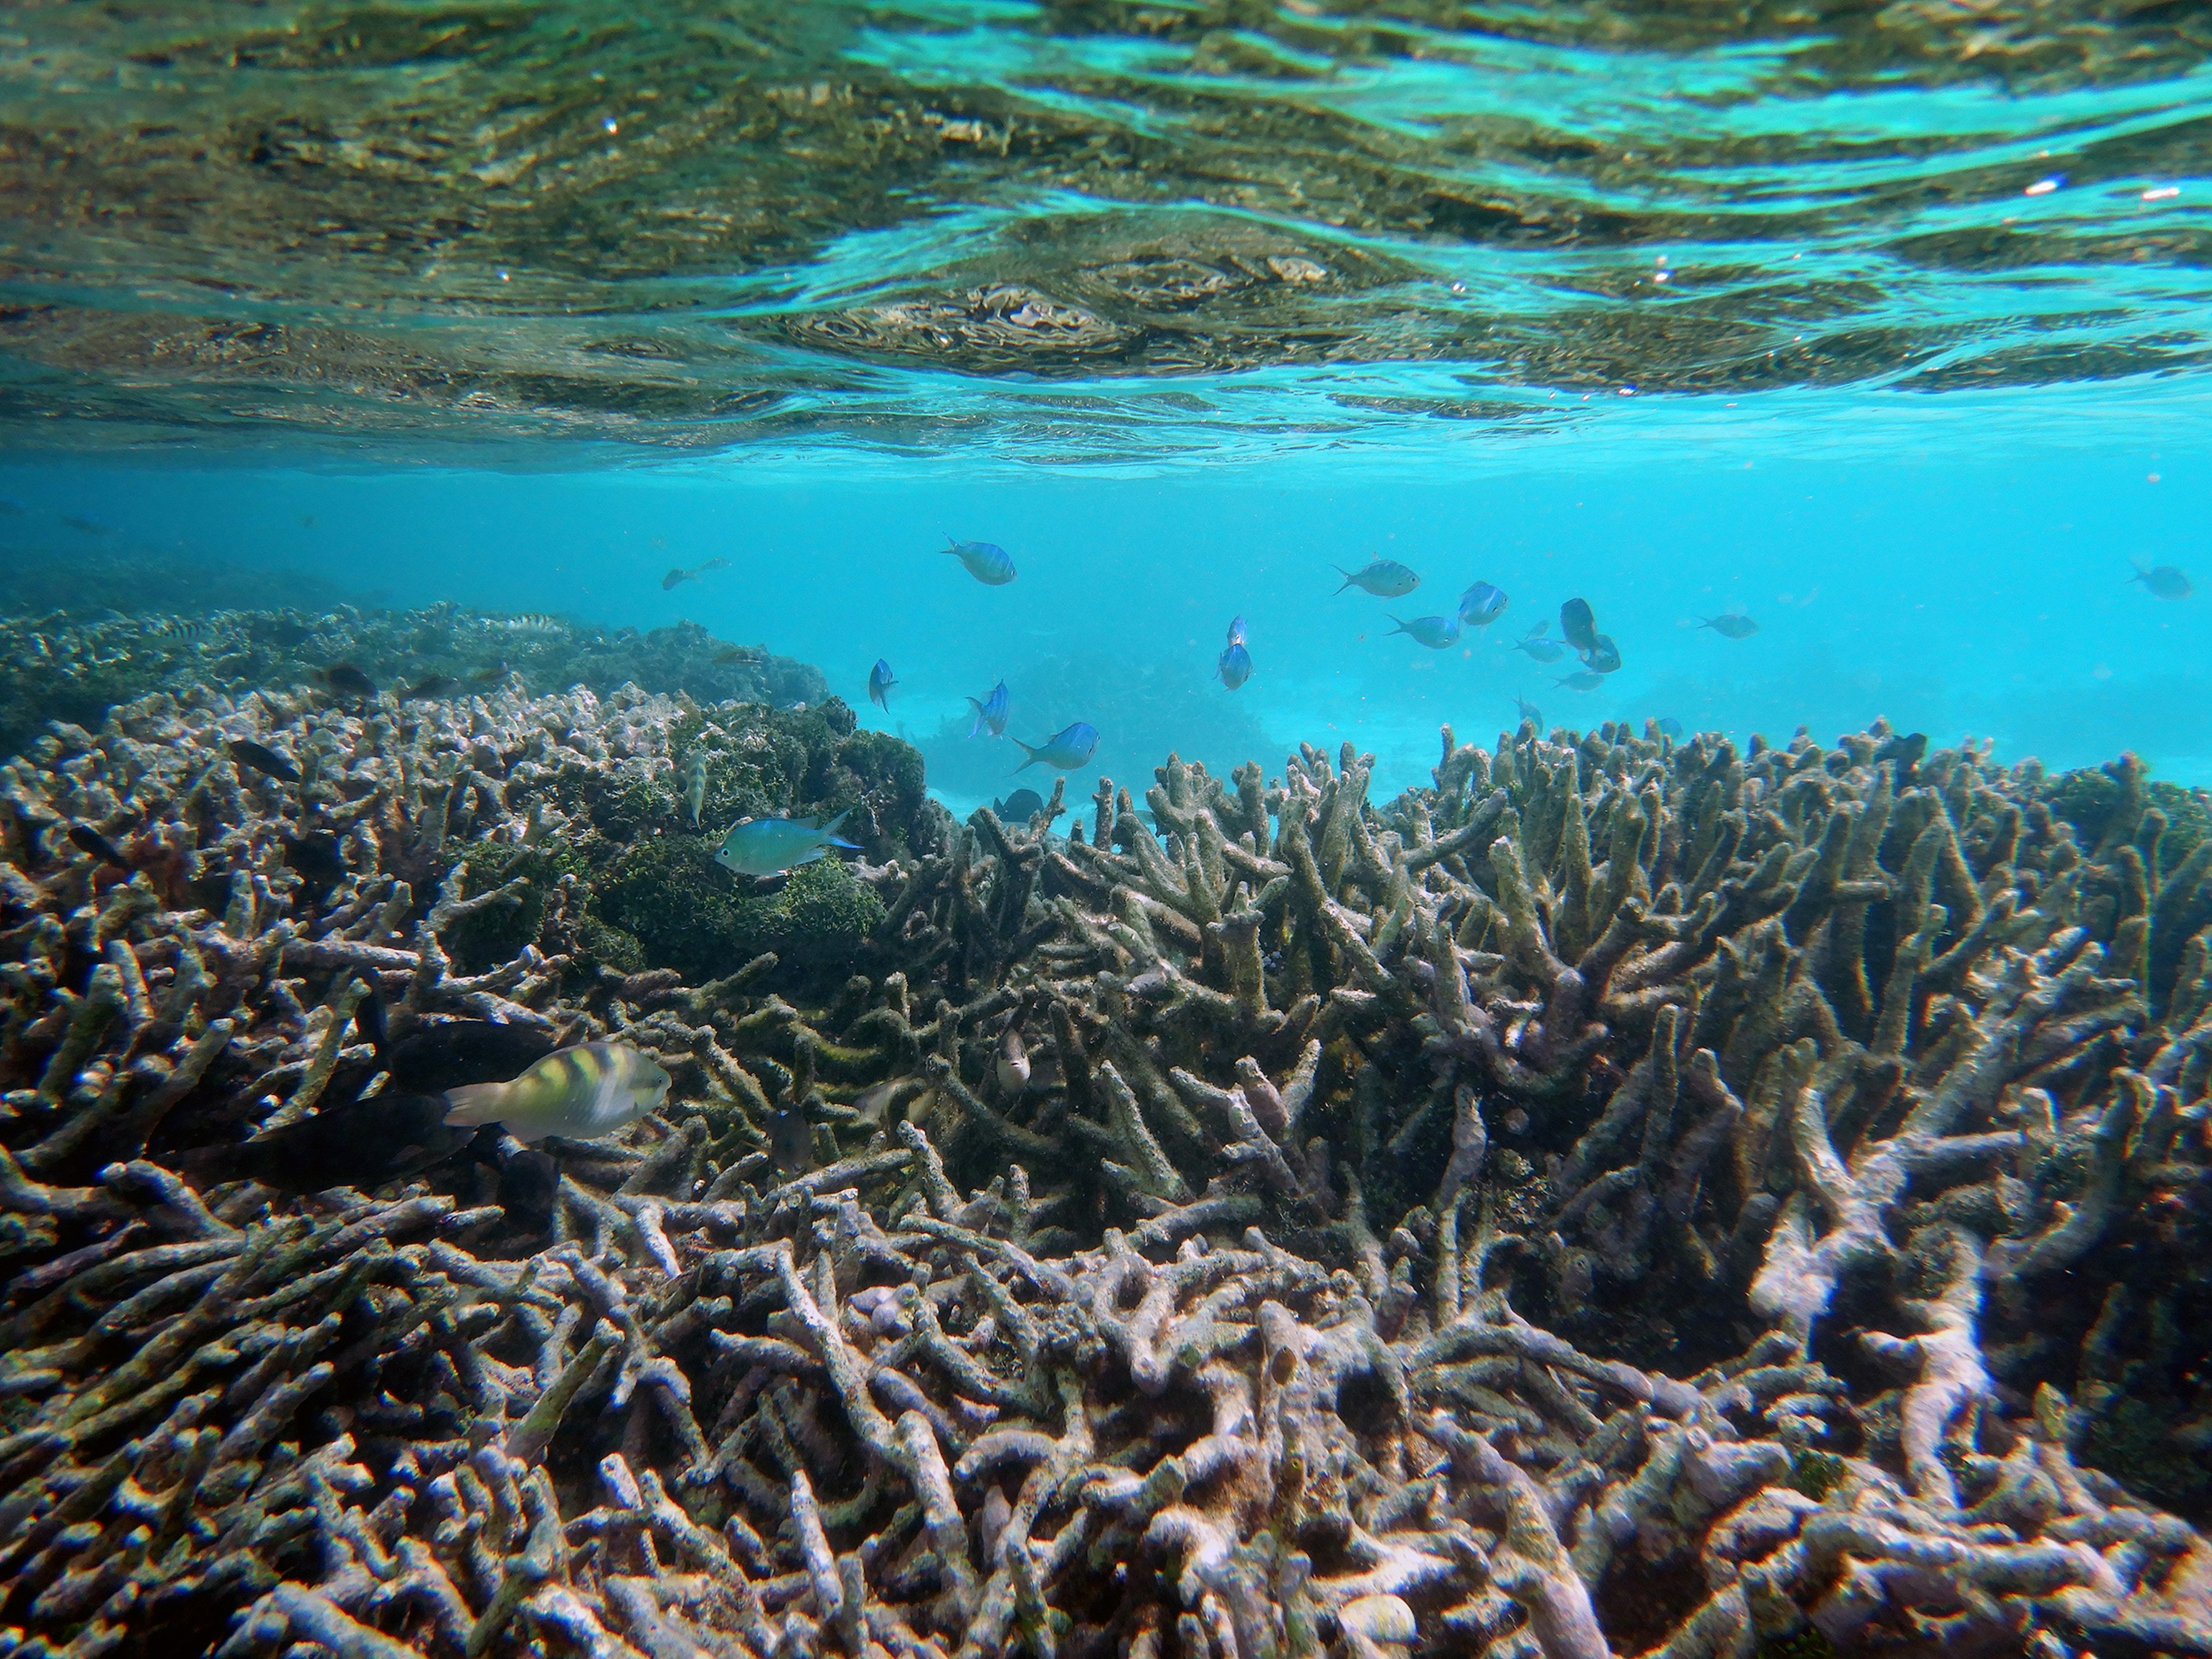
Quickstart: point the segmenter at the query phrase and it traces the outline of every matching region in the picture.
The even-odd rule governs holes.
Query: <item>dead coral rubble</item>
[[[1435,785],[1376,810],[1351,751],[1218,781],[1171,760],[1148,795],[1159,836],[1109,787],[1071,836],[994,819],[882,867],[872,975],[801,1010],[762,960],[716,981],[565,972],[532,945],[489,973],[458,977],[389,872],[452,869],[456,781],[364,726],[325,727],[334,772],[384,791],[392,809],[323,897],[300,895],[199,734],[157,762],[119,726],[9,775],[3,1202],[16,1272],[0,1328],[0,1620],[18,1652],[401,1655],[1235,1655],[1741,1656],[1761,1651],[2212,1653],[2206,1539],[2099,1460],[2127,1402],[2150,1464],[2188,1465],[2205,1402],[2191,1392],[2212,1049],[2205,851],[2168,860],[2140,785],[2086,849],[2043,804],[2039,776],[1879,731],[1783,749],[1522,732],[1490,752],[1447,743]],[[404,1027],[485,1013],[652,1046],[678,1078],[668,1109],[614,1146],[566,1148],[533,1203],[491,1162],[296,1200],[248,1180],[191,1188],[161,1157],[242,1109],[265,1124],[314,1113],[371,977]],[[106,790],[151,820],[128,880],[61,838]],[[613,773],[665,762],[636,708],[581,713]],[[515,836],[545,821],[524,786],[469,833]]]

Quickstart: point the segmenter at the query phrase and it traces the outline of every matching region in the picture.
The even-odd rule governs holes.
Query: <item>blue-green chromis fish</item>
[[[699,826],[708,780],[708,757],[702,751],[694,751],[684,761],[681,774],[684,788],[684,799],[690,823],[695,829]]]
[[[888,692],[897,683],[887,660],[878,658],[869,673],[867,688],[869,701],[888,712]]]
[[[1555,684],[1579,692],[1595,690],[1604,683],[1605,675],[1585,670],[1555,681]]]
[[[1098,742],[1098,732],[1088,723],[1077,721],[1045,740],[1042,744],[1032,746],[1013,739],[1028,757],[1016,772],[1041,763],[1057,769],[1071,770],[1087,764]]]
[[[1758,631],[1758,623],[1749,616],[1740,613],[1724,613],[1702,620],[1699,627],[1711,629],[1728,639],[1738,640],[1748,637]]]
[[[1547,663],[1556,661],[1564,654],[1566,648],[1563,643],[1545,637],[1548,623],[1540,621],[1511,648],[1522,652],[1535,662]]]
[[[985,542],[961,542],[947,538],[951,544],[944,551],[959,558],[969,574],[977,580],[989,586],[1006,585],[1015,580],[1017,572],[1010,557],[1002,547]]]
[[[1350,572],[1332,565],[1346,580],[1337,591],[1340,594],[1346,587],[1357,586],[1376,597],[1399,598],[1418,587],[1420,579],[1417,574],[1401,563],[1377,557],[1357,572]]]
[[[1492,583],[1479,581],[1470,586],[1461,598],[1457,616],[1463,625],[1482,627],[1492,623],[1508,607],[1508,595]]]
[[[756,819],[732,827],[714,856],[714,861],[736,873],[757,877],[773,876],[819,858],[831,848],[857,850],[857,845],[834,834],[847,813],[841,812],[823,826],[779,816]]]
[[[1456,642],[1461,635],[1461,625],[1456,617],[1430,616],[1407,620],[1391,617],[1396,625],[1392,631],[1408,635],[1423,646],[1434,649],[1445,648]]]
[[[1236,690],[1249,678],[1254,666],[1247,647],[1243,618],[1240,615],[1233,619],[1228,632],[1227,642],[1218,659],[1218,673],[1228,690]]]
[[[552,1135],[580,1140],[602,1137],[659,1108],[671,1085],[671,1076],[651,1055],[623,1043],[592,1042],[562,1049],[543,1058],[509,1082],[463,1085],[446,1091],[446,1126],[463,1127],[496,1124],[526,1143]]]
[[[1009,696],[1005,683],[1001,679],[984,700],[967,699],[975,712],[975,718],[968,734],[970,738],[984,732],[995,738],[1003,736],[1008,716]]]
[[[2148,568],[2138,566],[2130,580],[2142,584],[2149,593],[2160,600],[2177,601],[2189,597],[2193,590],[2190,578],[2180,568],[2170,565],[2159,565]]]

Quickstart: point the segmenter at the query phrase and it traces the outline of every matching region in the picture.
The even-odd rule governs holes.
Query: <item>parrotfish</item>
[[[944,551],[959,558],[969,574],[977,580],[989,586],[1004,586],[1016,579],[1017,572],[1010,557],[1002,547],[985,542],[959,542],[948,538],[951,544]]]
[[[1700,627],[1710,629],[1725,638],[1737,640],[1747,637],[1758,631],[1757,622],[1747,615],[1737,613],[1724,613],[1718,616],[1704,619]]]
[[[1664,738],[1673,742],[1680,742],[1684,734],[1684,728],[1680,721],[1672,717],[1657,717],[1653,723],[1655,729]]]
[[[1547,623],[1540,621],[1525,637],[1516,642],[1512,648],[1522,652],[1536,662],[1547,663],[1555,661],[1565,653],[1565,647],[1562,643],[1544,637]]]
[[[1586,600],[1576,598],[1563,603],[1559,614],[1561,635],[1569,647],[1579,652],[1594,648],[1596,638],[1593,611]]]
[[[976,713],[968,737],[972,738],[986,731],[994,738],[1003,736],[1008,715],[1009,695],[1002,679],[997,683],[985,699],[979,701],[971,697],[967,699]]]
[[[755,819],[732,828],[714,860],[736,873],[759,878],[777,874],[820,858],[831,848],[857,850],[857,845],[834,834],[847,813],[842,811],[823,826],[781,817]]]
[[[1480,627],[1490,624],[1508,607],[1508,596],[1504,591],[1486,581],[1477,581],[1462,595],[1458,609],[1459,620],[1465,625]]]
[[[1617,672],[1621,665],[1621,657],[1617,645],[1609,635],[1600,634],[1595,636],[1591,647],[1581,653],[1581,659],[1586,669],[1601,675]]]
[[[659,1108],[670,1088],[671,1076],[651,1055],[623,1043],[592,1042],[556,1051],[507,1082],[463,1085],[445,1091],[449,1108],[443,1122],[449,1127],[471,1127],[495,1123],[526,1143],[552,1135],[580,1140],[603,1137]]]
[[[705,751],[695,750],[685,758],[681,773],[684,787],[684,798],[690,823],[696,828],[699,826],[708,777],[708,759]]]
[[[1246,645],[1243,617],[1240,615],[1233,618],[1228,631],[1227,642],[1218,660],[1218,672],[1225,686],[1233,692],[1249,678],[1253,666]]]
[[[2171,565],[2160,565],[2146,568],[2137,565],[2131,580],[2141,582],[2153,596],[2160,599],[2172,601],[2188,598],[2193,591],[2191,580],[2181,568]]]
[[[1456,617],[1428,616],[1407,620],[1391,617],[1395,625],[1392,632],[1407,634],[1421,645],[1434,649],[1445,648],[1456,642],[1461,634],[1461,624]]]
[[[1604,683],[1605,675],[1587,670],[1574,673],[1553,683],[1578,692],[1593,690]]]
[[[888,691],[897,683],[887,660],[879,658],[870,672],[867,688],[869,700],[888,712]]]
[[[1376,597],[1395,598],[1403,596],[1417,587],[1420,580],[1417,574],[1400,562],[1376,557],[1358,571],[1348,572],[1333,565],[1346,580],[1337,591],[1340,594],[1345,588],[1355,586]]]
[[[1086,722],[1075,721],[1040,744],[1032,746],[1013,738],[1028,757],[1015,769],[1017,773],[1030,765],[1042,763],[1055,769],[1070,770],[1085,766],[1091,757],[1099,738],[1097,730]]]

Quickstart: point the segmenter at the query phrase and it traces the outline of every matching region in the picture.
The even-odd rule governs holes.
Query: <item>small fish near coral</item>
[[[1038,745],[1025,744],[1018,739],[1012,739],[1028,757],[1014,769],[1018,773],[1030,765],[1042,763],[1058,770],[1073,770],[1087,764],[1095,750],[1100,736],[1095,728],[1085,721],[1073,722]]]
[[[971,738],[987,732],[993,738],[1003,737],[1009,714],[1009,695],[1004,681],[1000,680],[984,700],[979,701],[972,697],[966,699],[975,712],[975,720],[967,734]]]
[[[958,558],[971,576],[986,586],[1004,586],[1015,580],[1018,573],[1011,558],[1001,546],[981,541],[962,542],[948,538],[950,544],[941,551]]]
[[[1378,557],[1357,571],[1346,571],[1340,567],[1331,566],[1345,578],[1337,592],[1356,586],[1375,597],[1401,598],[1419,586],[1420,577],[1403,563]]]
[[[1573,597],[1561,605],[1559,614],[1560,634],[1569,647],[1579,653],[1595,648],[1597,638],[1593,611],[1587,600]]]
[[[686,757],[680,772],[683,787],[683,797],[690,824],[695,828],[699,827],[708,778],[708,757],[703,750],[694,750]]]
[[[1615,672],[1622,666],[1622,658],[1618,647],[1610,635],[1601,634],[1595,635],[1592,646],[1580,654],[1586,669],[1601,675]]]
[[[1044,798],[1035,790],[1024,788],[1013,791],[1006,796],[992,803],[992,812],[1005,823],[1025,824],[1045,808]]]
[[[1232,620],[1228,631],[1227,642],[1218,660],[1217,671],[1226,689],[1234,691],[1248,681],[1252,672],[1253,664],[1247,647],[1243,617],[1240,615]]]
[[[870,671],[867,684],[867,694],[870,702],[888,712],[890,690],[898,684],[887,660],[879,658]]]
[[[551,1137],[584,1140],[605,1136],[659,1108],[671,1085],[671,1076],[653,1056],[624,1043],[590,1042],[556,1051],[509,1081],[457,1086],[444,1092],[449,1108],[443,1121],[449,1128],[497,1124],[524,1143]]]
[[[321,679],[329,690],[339,697],[368,700],[377,697],[378,689],[373,678],[359,667],[347,663],[338,663],[325,667],[321,672]]]
[[[848,814],[842,811],[823,826],[784,817],[757,817],[731,828],[714,857],[714,862],[738,874],[753,877],[775,876],[822,857],[832,849],[858,850],[858,845],[834,833]]]

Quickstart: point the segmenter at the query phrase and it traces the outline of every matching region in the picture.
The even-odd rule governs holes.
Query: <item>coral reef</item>
[[[884,907],[842,984],[789,994],[774,953],[720,970],[621,966],[582,945],[601,863],[479,879],[479,847],[571,847],[645,815],[675,752],[721,718],[668,699],[526,698],[513,690],[422,722],[155,697],[5,770],[0,1194],[15,1274],[0,1318],[0,1623],[18,1653],[666,1656],[1410,1656],[2212,1653],[2200,1468],[2212,959],[2202,921],[2212,852],[2175,856],[2131,761],[2094,842],[2051,813],[2040,773],[1878,729],[1822,747],[1522,731],[1488,750],[1446,739],[1433,786],[1374,806],[1364,757],[1303,749],[1276,779],[1166,763],[1146,804],[1105,783],[1064,838],[1060,792],[1027,824],[877,822],[848,879]],[[375,1150],[439,1054],[502,1030],[647,1047],[677,1079],[665,1110],[603,1144]],[[260,1146],[350,1113],[361,1146],[307,1182],[234,1176],[195,1155],[252,1129]],[[240,723],[307,760],[296,795],[222,758]],[[538,921],[464,964],[447,941],[536,892]],[[344,811],[334,861],[293,856],[304,814]],[[131,869],[64,833],[88,825]]]
[[[816,668],[757,647],[736,647],[690,622],[652,630],[605,629],[553,617],[490,615],[442,604],[418,611],[224,610],[194,617],[64,611],[0,619],[0,755],[13,754],[49,720],[96,725],[111,708],[159,690],[179,692],[209,685],[236,697],[260,687],[279,692],[315,684],[335,665],[360,669],[376,686],[403,697],[419,686],[434,700],[506,684],[511,675],[541,690],[585,685],[604,697],[627,684],[710,702],[734,701],[811,707],[829,699],[828,684]]]

